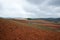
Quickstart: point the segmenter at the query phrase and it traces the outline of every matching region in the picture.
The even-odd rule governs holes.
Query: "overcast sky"
[[[0,17],[16,17],[29,18],[27,17],[32,18],[55,18],[60,17],[60,0],[0,0]]]

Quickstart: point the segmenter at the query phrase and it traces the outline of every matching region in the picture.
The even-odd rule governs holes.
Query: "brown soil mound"
[[[23,24],[10,20],[4,19],[0,19],[0,40],[60,40],[60,32],[55,32],[42,30],[36,29]]]

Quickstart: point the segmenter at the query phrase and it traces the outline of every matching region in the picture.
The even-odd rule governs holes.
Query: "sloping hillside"
[[[36,23],[47,24],[52,24],[54,22],[51,22],[43,20],[28,20],[32,23]]]
[[[35,28],[32,27],[24,24],[20,22],[15,21],[6,19],[0,19],[0,40],[60,40],[60,32],[56,32],[43,30]]]
[[[59,29],[60,27],[60,25],[58,25],[52,22],[44,20],[30,20],[29,22],[32,24],[44,26],[49,27],[55,28]]]

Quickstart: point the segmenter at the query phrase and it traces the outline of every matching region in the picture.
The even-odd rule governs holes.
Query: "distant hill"
[[[59,22],[60,24],[60,18],[26,18],[29,20],[44,20],[53,22],[58,23]]]

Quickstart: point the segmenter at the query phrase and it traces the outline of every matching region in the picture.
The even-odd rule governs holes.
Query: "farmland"
[[[56,23],[56,25],[52,22],[47,21],[43,20],[24,20],[12,19],[8,19],[0,18],[0,40],[60,40],[60,25],[57,25]]]

